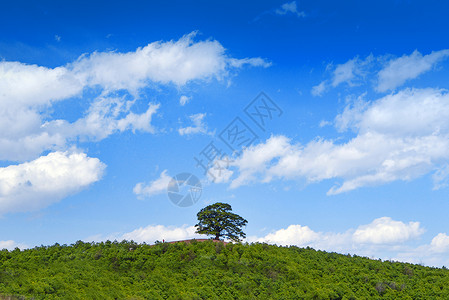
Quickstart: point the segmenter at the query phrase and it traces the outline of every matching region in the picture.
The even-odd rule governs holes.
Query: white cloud
[[[238,59],[230,58],[229,61],[230,66],[237,68],[240,68],[246,65],[257,67],[261,67],[265,68],[269,67],[273,64],[272,63],[265,60],[266,59],[258,58],[250,58]]]
[[[449,251],[449,236],[443,232],[435,236],[430,243],[419,246],[410,246],[422,235],[423,231],[418,221],[406,223],[394,220],[388,217],[383,217],[374,220],[369,224],[359,226],[355,229],[351,229],[341,232],[321,232],[315,231],[308,226],[293,224],[267,234],[261,237],[255,236],[246,237],[246,242],[261,242],[286,246],[293,245],[301,247],[310,247],[330,252],[349,253],[368,257],[419,263],[436,266],[449,265],[447,255]],[[169,242],[197,238],[195,239],[208,238],[204,235],[195,234],[196,228],[188,225],[176,226],[150,225],[125,233],[116,233],[105,237],[100,235],[90,237],[85,241],[124,240],[132,240],[136,242],[153,244],[156,240]]]
[[[154,105],[150,104],[146,112],[141,114],[136,114],[132,112],[128,113],[125,118],[117,120],[117,127],[119,131],[124,131],[129,129],[133,131],[139,130],[145,132],[154,133],[155,131],[154,127],[151,124],[151,120],[153,115],[159,107],[159,105]]]
[[[409,222],[408,224],[400,221],[395,221],[388,217],[383,217],[373,220],[370,224],[358,226],[356,229],[351,229],[341,232],[317,232],[307,226],[295,224],[279,230],[270,233],[262,237],[252,236],[247,237],[247,241],[252,242],[263,242],[286,246],[293,245],[301,247],[310,247],[330,252],[348,253],[375,258],[392,259],[403,261],[420,263],[424,262],[429,265],[443,265],[448,260],[444,256],[435,258],[436,250],[434,249],[439,249],[443,253],[449,253],[449,238],[444,234],[437,235],[432,241],[431,245],[425,245],[417,247],[412,247],[412,242],[418,239],[424,231],[420,226],[419,222]],[[428,254],[432,251],[432,255]]]
[[[15,249],[16,248],[24,249],[28,247],[24,244],[21,244],[16,242],[12,240],[7,240],[5,241],[0,241],[0,250],[5,249],[10,250],[10,251]]]
[[[207,176],[209,180],[215,183],[225,183],[229,182],[230,179],[234,172],[230,169],[231,163],[233,162],[232,158],[231,158],[227,156],[223,156],[225,157],[215,159],[212,164],[210,168],[208,169]]]
[[[203,122],[203,120],[206,115],[205,113],[197,113],[199,114],[194,114],[189,117],[193,123],[193,126],[184,127],[178,129],[179,134],[182,135],[205,134],[208,134],[213,135],[213,133],[209,132],[208,131],[207,125]]]
[[[167,174],[167,170],[165,170],[161,173],[159,178],[153,181],[152,181],[148,184],[143,183],[139,183],[134,187],[133,191],[136,195],[140,196],[149,197],[166,192],[168,185],[172,178],[168,175]]]
[[[118,90],[123,89],[135,91],[147,85],[147,81],[157,82],[165,84],[172,83],[181,86],[192,80],[215,78],[220,78],[227,73],[230,62],[225,53],[225,48],[217,41],[211,40],[194,42],[195,31],[176,41],[160,42],[154,42],[133,52],[124,53],[110,52],[96,52],[88,56],[82,57],[72,64],[74,74],[83,74],[91,85],[99,85],[108,90]]]
[[[359,226],[353,235],[353,240],[358,243],[385,244],[401,243],[419,236],[425,232],[420,226],[420,222],[410,222],[406,224],[400,221],[395,221],[388,217],[383,217],[375,220],[371,223],[367,225]]]
[[[365,78],[368,74],[368,70],[370,67],[374,59],[373,55],[370,55],[364,59],[360,59],[358,56],[350,60],[345,63],[336,65],[332,72],[331,79],[322,81],[321,83],[317,85],[312,88],[311,92],[313,96],[322,96],[325,91],[332,87],[334,88],[338,86],[343,83],[345,83],[349,86],[355,86],[361,84]],[[328,65],[327,69],[331,69],[333,65]]]
[[[275,178],[305,178],[309,183],[335,178],[343,180],[343,183],[330,189],[328,194],[335,194],[352,190],[360,187],[383,184],[398,180],[411,180],[437,170],[444,169],[449,161],[449,96],[447,92],[435,89],[411,90],[407,89],[398,93],[386,96],[370,103],[364,103],[349,107],[335,119],[340,130],[353,129],[357,136],[344,143],[337,143],[331,140],[315,139],[304,145],[296,144],[284,136],[273,136],[264,142],[245,149],[242,154],[232,165],[238,175],[231,183],[231,188],[257,181],[268,182]]]
[[[436,190],[447,187],[449,184],[449,165],[447,164],[445,164],[437,170],[436,171],[432,176],[433,182],[434,184],[433,189]]]
[[[439,233],[439,234],[435,236],[432,240],[430,244],[431,248],[432,251],[441,253],[446,252],[446,253],[449,252],[449,236],[445,233]]]
[[[321,120],[319,124],[319,127],[322,128],[327,126],[332,125],[332,122],[327,121],[325,120]]]
[[[402,57],[389,59],[385,62],[387,56],[381,56],[375,57],[371,54],[364,59],[361,59],[357,56],[342,64],[339,64],[334,67],[331,63],[327,67],[325,71],[332,70],[330,78],[323,81],[312,88],[311,92],[313,96],[320,96],[332,87],[334,88],[344,83],[351,87],[366,83],[370,81],[375,82],[374,90],[378,92],[386,92],[390,90],[394,90],[402,85],[409,80],[417,78],[420,75],[431,70],[440,62],[449,56],[449,49],[444,50],[435,51],[427,55],[423,55],[416,50],[409,55],[404,54]]]
[[[21,63],[1,61],[0,67],[0,160],[6,160],[21,161],[35,157],[47,149],[54,150],[65,144],[65,138],[59,134],[50,134],[41,128],[43,121],[42,113],[55,102],[78,95],[82,91],[83,85],[79,80],[64,67],[51,69],[34,65],[26,65]]]
[[[29,65],[17,62],[0,61],[0,89],[2,92],[0,96],[1,109],[24,107],[30,107],[50,105],[53,102],[75,96],[81,92],[84,85],[83,78],[66,67],[49,68],[35,65]]]
[[[245,241],[252,242],[263,242],[280,245],[295,245],[301,247],[309,246],[313,248],[332,252],[349,253],[376,258],[391,259],[410,262],[441,266],[448,263],[445,256],[449,251],[449,237],[445,234],[441,233],[434,237],[430,244],[412,248],[406,243],[417,239],[423,231],[418,222],[405,223],[386,217],[376,219],[369,224],[360,226],[356,229],[349,229],[343,232],[317,232],[306,226],[294,224],[270,233],[262,237],[250,236]],[[131,240],[153,244],[156,240],[175,241],[197,238],[206,238],[206,236],[195,234],[196,227],[186,225],[178,226],[150,225],[145,227],[141,227],[128,233],[111,235],[107,239],[114,240]],[[369,229],[369,239],[360,239],[359,231]],[[100,236],[92,238],[97,241],[106,239]],[[377,224],[383,224],[392,228],[388,229]],[[386,234],[387,238],[380,237]]]
[[[139,242],[153,243],[157,240],[174,241],[190,239],[197,238],[205,238],[204,235],[195,234],[196,229],[194,226],[190,226],[184,225],[180,227],[171,226],[155,225],[150,225],[145,227],[141,227],[131,232],[123,234],[119,239],[133,240]]]
[[[295,225],[291,225],[284,229],[280,229],[261,238],[251,237],[251,241],[266,242],[282,245],[294,245],[303,247],[308,246],[325,250],[334,251],[337,249],[346,249],[346,251],[360,249],[367,245],[398,245],[416,238],[423,234],[424,230],[420,226],[419,222],[410,222],[406,224],[400,221],[395,221],[388,217],[381,217],[366,225],[362,225],[355,229],[350,229],[344,232],[318,232],[314,231],[307,226]]]
[[[449,56],[449,50],[444,50],[436,51],[424,56],[416,50],[411,54],[390,60],[383,69],[378,72],[378,80],[377,91],[384,92],[388,90],[393,90],[404,83],[408,80],[413,79],[430,70],[439,62]]]
[[[191,99],[192,98],[185,95],[182,95],[179,100],[181,106],[183,106],[188,103]]]
[[[0,169],[0,214],[11,212],[24,212],[38,210],[58,201],[87,187],[91,184],[101,179],[104,170],[106,166],[96,158],[89,158],[86,154],[82,153],[54,152],[30,162],[23,163],[18,165],[11,165]]]
[[[268,171],[271,164],[276,158],[283,157],[287,157],[292,154],[296,153],[296,149],[290,145],[290,140],[283,136],[273,136],[267,140],[265,144],[262,143],[257,145],[251,146],[243,150],[242,155],[233,162],[230,165],[238,167],[239,174],[238,177],[231,182],[231,188],[235,188],[250,182],[256,180],[258,173],[265,177],[260,180],[264,181],[268,181],[271,179]]]
[[[257,239],[258,242],[263,242],[272,243],[280,245],[291,245],[304,246],[311,245],[311,243],[315,242],[320,238],[320,234],[312,230],[307,226],[295,225],[290,225],[285,229],[281,229],[269,234],[262,238]]]
[[[395,260],[404,261],[412,263],[423,264],[430,266],[435,266],[440,267],[445,266],[449,266],[449,236],[445,233],[439,233],[431,240],[430,244],[426,244],[415,247],[408,247],[398,252],[394,258]]]
[[[276,9],[276,14],[280,15],[284,15],[290,13],[297,15],[299,17],[304,17],[306,16],[305,12],[301,11],[298,11],[296,1],[291,1],[293,2],[289,2],[282,4],[280,8]]]
[[[343,64],[337,65],[333,73],[332,86],[335,87],[344,82],[348,83],[350,86],[352,83],[352,81],[355,77],[357,69],[357,65],[356,64],[357,58],[355,58],[350,60]]]
[[[97,235],[89,237],[85,239],[87,242],[96,241],[96,242],[108,240],[115,240],[119,241],[126,240],[130,241],[132,240],[136,242],[141,243],[153,244],[157,241],[161,241],[165,240],[165,242],[185,240],[194,238],[201,239],[208,238],[204,235],[195,234],[196,230],[195,226],[189,226],[185,225],[179,226],[150,225],[147,226],[138,228],[130,232],[124,233],[119,233],[111,234],[107,236]]]
[[[314,96],[322,96],[323,94],[326,90],[328,86],[327,81],[322,81],[321,83],[317,85],[312,87],[311,94]]]
[[[143,132],[154,133],[155,129],[151,124],[152,117],[157,111],[160,105],[149,103],[147,111],[140,114],[133,113],[129,110],[133,103],[132,101],[126,101],[122,98],[115,98],[111,97],[105,98],[100,97],[89,108],[86,115],[73,123],[69,123],[63,120],[57,120],[46,122],[41,126],[50,136],[54,136],[62,135],[69,141],[78,139],[87,140],[94,140],[98,141],[103,139],[114,133],[129,130],[134,132],[138,130]]]
[[[116,132],[122,132],[126,130],[154,133],[155,129],[151,124],[152,117],[157,111],[159,104],[149,104],[147,111],[137,114],[132,112],[125,106],[126,102],[118,98],[98,98],[90,107],[85,116],[72,123],[60,119],[47,121],[42,120],[41,116],[36,112],[28,111],[17,112],[10,120],[6,119],[0,120],[0,127],[7,128],[8,125],[12,127],[10,131],[6,130],[0,133],[0,160],[23,161],[35,157],[46,150],[64,150],[68,148],[72,142],[79,140],[91,140],[98,141],[103,139]],[[20,127],[24,129],[14,137],[11,133]],[[18,125],[12,125],[11,123],[15,118],[18,123],[21,119],[25,123]],[[35,128],[31,128],[34,124]]]
[[[207,81],[215,78],[219,80],[228,75],[231,71],[246,65],[266,67],[270,64],[259,58],[245,58],[241,60],[227,56],[225,48],[216,40],[194,41],[196,33],[192,32],[176,41],[154,42],[129,53],[109,52],[96,52],[82,56],[70,64],[54,68],[25,64],[18,62],[0,61],[0,160],[24,161],[35,158],[46,150],[65,150],[71,141],[81,138],[102,139],[115,132],[127,130],[139,130],[147,132],[155,132],[150,123],[151,117],[158,108],[157,104],[149,104],[148,111],[137,113],[132,111],[133,104],[140,99],[141,88],[152,87],[158,84],[181,86],[193,81]],[[66,120],[52,118],[51,112],[54,103],[75,97],[91,102],[86,115],[71,123]],[[86,100],[89,90],[101,95],[91,100]]]
[[[373,56],[371,55],[366,58],[367,59],[362,60],[356,57],[343,64],[337,65],[333,73],[332,86],[335,87],[342,83],[346,83],[351,86],[356,84],[356,82],[362,80],[367,73],[366,68],[370,65],[373,60]]]

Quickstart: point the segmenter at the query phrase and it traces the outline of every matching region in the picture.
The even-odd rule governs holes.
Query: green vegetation
[[[202,209],[197,215],[199,223],[195,225],[197,229],[196,233],[210,235],[214,235],[214,239],[218,240],[222,237],[230,239],[237,242],[240,241],[240,237],[245,239],[246,235],[242,230],[242,227],[246,225],[248,221],[236,214],[232,213],[232,206],[226,203],[217,202]]]
[[[37,299],[449,299],[449,271],[445,269],[430,268],[417,265],[376,260],[361,257],[331,253],[295,247],[280,247],[264,244],[231,244],[215,243],[211,241],[186,243],[160,243],[153,246],[128,242],[84,243],[80,241],[70,246],[64,245],[43,246],[32,249],[0,252],[0,294],[7,296],[12,295]]]

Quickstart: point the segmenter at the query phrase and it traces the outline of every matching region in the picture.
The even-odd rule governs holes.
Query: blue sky
[[[447,4],[436,1],[297,1],[225,2],[195,1],[148,2],[80,1],[53,2],[9,1],[2,4],[0,22],[0,246],[6,248],[113,239],[152,243],[156,240],[175,240],[195,237],[196,213],[204,206],[218,201],[230,203],[234,211],[247,219],[247,242],[262,241],[284,245],[310,246],[318,249],[439,266],[449,265],[448,177],[449,171],[449,97],[447,93],[449,68]],[[203,188],[201,198],[192,206],[181,208],[169,201],[166,190],[171,177],[184,172],[192,173],[201,180]],[[257,138],[237,147],[233,154],[219,135],[233,126],[235,117],[244,122]],[[258,102],[262,91],[277,108],[261,129],[245,112],[245,107]],[[227,156],[210,161],[208,176],[194,159],[211,142]],[[224,169],[217,169],[226,157],[229,161]]]

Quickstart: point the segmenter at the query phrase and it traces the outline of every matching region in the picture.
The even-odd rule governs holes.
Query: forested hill
[[[153,246],[136,244],[131,242],[110,242],[93,244],[80,242],[69,246],[63,245],[44,246],[22,251],[18,249],[11,251],[4,250],[0,252],[0,292],[2,300],[12,295],[25,299],[134,299],[449,299],[449,270],[432,268],[409,264],[375,260],[356,256],[344,255],[294,247],[280,247],[264,244],[226,244],[207,241],[187,243],[163,243]]]

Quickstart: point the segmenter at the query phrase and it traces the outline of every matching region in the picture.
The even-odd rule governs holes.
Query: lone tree
[[[210,235],[215,235],[214,239],[218,240],[222,237],[230,239],[237,242],[240,241],[240,237],[245,239],[246,235],[242,230],[242,227],[247,225],[247,220],[238,215],[231,212],[232,210],[231,205],[218,202],[201,209],[197,216],[199,223],[194,226],[197,228],[196,233]]]

